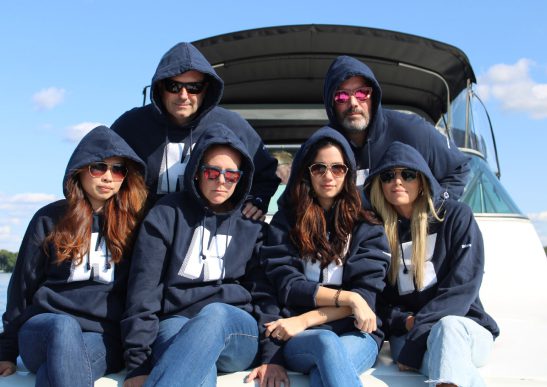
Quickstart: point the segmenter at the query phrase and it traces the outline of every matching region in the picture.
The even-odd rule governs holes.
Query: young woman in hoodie
[[[378,310],[390,339],[392,356],[402,371],[417,370],[428,377],[431,386],[484,386],[476,367],[484,365],[491,350],[494,338],[498,336],[499,330],[494,320],[484,310],[478,295],[484,271],[484,256],[482,236],[471,210],[466,204],[451,199],[438,183],[421,154],[410,146],[399,142],[393,142],[366,180],[365,188],[370,201],[383,220],[392,253],[388,285],[379,300]]]
[[[212,386],[216,385],[217,371],[232,372],[244,370],[258,361],[268,364],[259,376],[264,386],[277,380],[289,382],[284,369],[274,364],[282,362],[282,354],[278,354],[279,344],[259,334],[264,322],[271,321],[278,313],[274,292],[270,289],[255,254],[260,245],[264,223],[246,218],[241,211],[250,189],[254,170],[252,159],[242,141],[228,128],[221,124],[214,124],[204,131],[193,150],[185,171],[184,191],[166,195],[148,213],[139,232],[133,256],[128,291],[127,312],[122,324],[128,373],[124,386]],[[264,310],[272,314],[270,320]]]
[[[123,368],[122,349],[119,325],[124,308],[129,254],[146,198],[144,178],[145,164],[119,136],[107,127],[101,126],[94,129],[83,138],[70,158],[63,181],[64,199],[45,206],[35,214],[26,231],[8,289],[6,312],[3,316],[4,330],[0,337],[0,374],[6,376],[15,372],[15,362],[18,355],[29,370],[36,374],[36,386],[93,386],[95,380],[107,373],[115,372]]]
[[[265,263],[267,275],[277,289],[282,318],[267,324],[266,335],[285,342],[283,352],[287,368],[310,375],[310,386],[361,386],[359,375],[374,364],[384,335],[378,329],[374,307],[377,293],[382,291],[390,257],[386,238],[382,226],[368,223],[362,209],[360,195],[355,184],[355,164],[350,146],[341,133],[326,127],[314,133],[302,146],[295,156],[287,188],[279,201],[279,210],[272,219],[265,244],[261,251],[261,257]]]

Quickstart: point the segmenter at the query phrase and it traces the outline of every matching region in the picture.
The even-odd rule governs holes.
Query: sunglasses
[[[355,96],[355,97],[359,102],[363,102],[370,98],[372,93],[372,87],[363,87],[353,90],[337,90],[334,94],[334,101],[339,104],[345,104],[350,100],[351,96]]]
[[[166,91],[170,93],[176,94],[180,93],[183,88],[187,91],[188,94],[200,94],[204,89],[208,82],[203,81],[195,82],[180,82],[170,79],[164,79],[163,84]]]
[[[390,170],[384,171],[380,173],[379,177],[382,183],[388,183],[392,181],[396,176],[399,171],[400,175],[403,181],[407,182],[415,180],[418,174],[416,170],[406,168],[404,169],[394,170]]]
[[[128,172],[126,165],[115,163],[117,164],[109,164],[105,162],[96,162],[95,163],[91,163],[88,167],[90,175],[95,178],[98,178],[102,176],[110,169],[113,181],[122,181],[126,176]]]
[[[234,184],[238,182],[243,174],[243,171],[239,170],[229,169],[221,169],[217,167],[204,165],[200,168],[203,173],[204,177],[209,180],[215,180],[219,179],[220,175],[224,175],[224,178],[227,183]]]
[[[339,178],[337,177],[342,177],[346,175],[348,168],[346,165],[339,163],[328,164],[322,163],[314,163],[308,167],[310,172],[313,176],[324,176],[329,169],[333,176]]]

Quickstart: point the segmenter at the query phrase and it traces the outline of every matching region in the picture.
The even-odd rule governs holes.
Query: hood
[[[203,73],[207,76],[208,84],[206,94],[197,116],[193,121],[197,121],[219,103],[223,95],[224,83],[207,60],[196,47],[189,43],[182,42],[176,45],[164,54],[157,67],[151,83],[151,99],[153,104],[160,113],[164,115],[164,108],[159,94],[158,85],[158,81],[178,75],[188,71],[193,70]]]
[[[371,121],[369,126],[373,125],[377,117],[377,112],[381,103],[382,92],[379,84],[372,71],[367,65],[356,59],[349,56],[340,56],[333,61],[328,70],[325,79],[323,91],[323,99],[329,121],[329,125],[339,130],[341,129],[334,110],[334,102],[333,97],[334,93],[345,80],[354,76],[362,76],[373,89],[372,97]]]
[[[203,207],[207,206],[206,202],[199,192],[196,182],[195,177],[202,162],[203,156],[207,149],[215,145],[227,145],[237,150],[242,156],[242,164],[239,168],[243,171],[243,175],[238,183],[233,195],[230,199],[234,204],[234,210],[242,205],[250,191],[254,172],[254,165],[251,157],[248,152],[246,147],[233,131],[223,124],[219,123],[213,123],[207,127],[200,137],[191,153],[184,175],[184,190],[188,192]]]
[[[292,163],[290,176],[284,192],[278,201],[278,206],[281,207],[288,203],[288,196],[291,191],[292,187],[295,183],[297,172],[313,145],[324,139],[328,139],[340,145],[344,154],[345,159],[349,161],[347,178],[356,179],[356,165],[351,146],[342,134],[336,130],[328,126],[325,126],[313,133],[307,141],[303,143],[295,155]]]
[[[67,193],[65,189],[67,181],[75,171],[94,162],[98,162],[110,157],[122,157],[134,161],[139,167],[141,173],[145,176],[146,170],[146,165],[143,161],[124,140],[117,133],[105,126],[98,126],[85,135],[76,147],[69,160],[65,173],[63,181],[63,190],[65,197]]]
[[[442,198],[446,199],[448,195],[435,178],[432,173],[427,163],[421,154],[416,149],[409,145],[396,141],[395,140],[387,149],[379,161],[370,172],[365,182],[365,190],[367,198],[370,197],[370,191],[373,179],[383,171],[397,167],[410,168],[418,171],[425,176],[429,183],[431,190],[431,194],[434,201]]]

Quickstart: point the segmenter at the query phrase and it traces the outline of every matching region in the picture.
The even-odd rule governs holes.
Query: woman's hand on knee
[[[12,374],[16,371],[16,364],[10,361],[0,361],[0,375],[3,376],[8,376]]]
[[[123,386],[124,387],[142,387],[147,379],[148,375],[138,375],[125,380]]]
[[[258,378],[260,383],[260,387],[280,387],[284,384],[284,387],[290,387],[290,381],[288,376],[284,367],[276,364],[262,364],[261,366],[257,367],[246,377],[245,382],[249,383]]]
[[[308,328],[307,324],[304,318],[300,316],[296,316],[294,317],[280,319],[276,320],[276,321],[264,324],[266,327],[266,337],[270,337],[280,340],[286,341],[290,339],[296,335],[302,332]]]

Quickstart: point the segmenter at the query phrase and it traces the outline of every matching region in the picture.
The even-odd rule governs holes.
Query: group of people
[[[290,385],[286,369],[309,374],[310,386],[361,386],[360,374],[374,365],[383,342],[389,339],[392,355],[401,371],[418,371],[427,376],[431,385],[484,386],[477,370],[486,360],[499,329],[480,304],[479,291],[485,262],[481,235],[470,208],[456,200],[463,193],[468,167],[466,156],[422,118],[382,108],[380,85],[366,64],[345,55],[334,60],[325,78],[324,101],[330,124],[317,130],[299,149],[291,163],[287,186],[278,201],[278,211],[268,225],[262,220],[279,183],[276,160],[267,151],[258,134],[240,115],[219,107],[224,83],[201,53],[189,43],[179,43],[163,56],[152,79],[151,104],[126,112],[109,127],[95,127],[79,143],[69,161],[63,182],[65,198],[38,210],[27,228],[10,283],[0,342],[0,375],[7,376],[15,372],[17,356],[36,377],[36,386],[90,386],[103,375],[126,368],[125,386],[215,386],[218,373],[251,369],[246,381],[258,379],[261,386]]]

